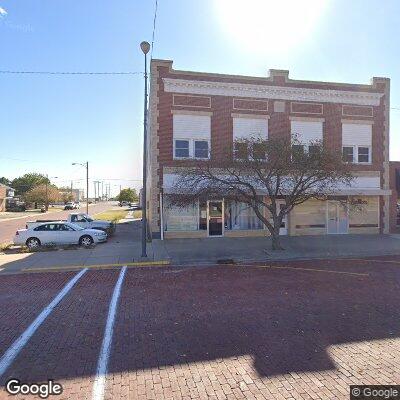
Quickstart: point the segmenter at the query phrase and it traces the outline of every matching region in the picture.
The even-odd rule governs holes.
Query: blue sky
[[[291,78],[361,83],[368,83],[372,76],[386,76],[391,78],[391,106],[399,109],[391,109],[391,160],[400,159],[400,62],[398,43],[400,32],[400,2],[393,0],[376,1],[314,0],[297,1],[255,0],[240,1],[230,0],[159,0],[153,57],[171,59],[177,69],[265,76],[269,68],[289,69]],[[46,173],[59,185],[66,184],[73,178],[75,187],[83,186],[84,170],[70,163],[90,161],[91,178],[111,182],[114,194],[121,185],[140,187],[141,171],[143,84],[141,75],[123,76],[68,76],[0,75],[0,175],[12,178],[31,171]],[[0,70],[63,71],[142,71],[143,58],[138,45],[143,40],[151,41],[154,7],[154,0],[119,0],[112,2],[100,0],[71,1],[63,0],[30,0],[18,1],[0,0],[0,39],[1,47]]]

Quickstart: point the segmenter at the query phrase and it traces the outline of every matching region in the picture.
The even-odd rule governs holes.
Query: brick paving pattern
[[[123,286],[115,322],[105,399],[300,399],[348,399],[350,384],[400,384],[400,325],[399,292],[400,259],[386,256],[385,262],[345,261],[321,261],[272,264],[279,268],[233,267],[226,266],[188,269],[128,269]],[[96,366],[111,294],[118,276],[118,270],[88,271],[36,333],[1,379],[0,399],[8,398],[3,384],[10,375],[26,382],[53,379],[63,384],[64,392],[60,399],[91,399]],[[59,281],[64,274],[30,274],[5,277],[21,280],[21,296],[28,290],[26,281],[54,280]],[[9,343],[3,339],[14,322],[8,318],[0,326],[0,343]],[[15,309],[22,307],[15,288]],[[12,310],[13,302],[9,297],[6,310]],[[0,302],[0,317],[6,312]],[[27,317],[17,312],[16,319]],[[0,348],[1,355],[7,348]]]

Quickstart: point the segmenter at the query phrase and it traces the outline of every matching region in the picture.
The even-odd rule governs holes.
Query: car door
[[[41,244],[45,244],[49,243],[50,237],[49,231],[50,229],[49,224],[43,224],[45,225],[40,225],[33,229],[33,233],[28,235],[30,237],[35,237],[39,239],[41,243]]]
[[[74,244],[78,242],[77,238],[76,240],[77,233],[73,228],[66,224],[57,224],[59,225],[58,230],[58,243],[61,244]]]

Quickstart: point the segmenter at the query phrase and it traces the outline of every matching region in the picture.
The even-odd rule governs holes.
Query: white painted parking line
[[[105,383],[112,341],[114,322],[122,285],[127,267],[128,266],[124,266],[121,271],[113,292],[109,308],[103,340],[99,357],[97,367],[96,377],[94,382],[92,400],[100,400],[104,399]]]
[[[11,364],[18,354],[24,347],[32,336],[54,309],[67,294],[87,270],[86,268],[85,268],[73,277],[63,288],[58,294],[51,302],[39,315],[21,335],[8,349],[0,359],[0,378],[7,369]]]

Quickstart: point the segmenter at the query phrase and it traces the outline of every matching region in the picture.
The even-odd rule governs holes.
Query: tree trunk
[[[279,228],[278,230],[274,230],[271,236],[272,242],[272,250],[284,250],[284,248],[282,247],[280,238],[279,233]]]

